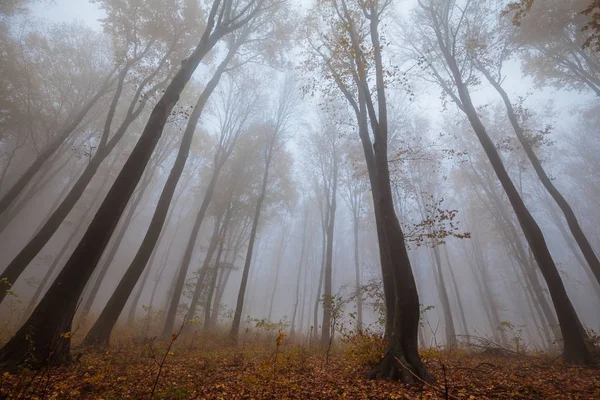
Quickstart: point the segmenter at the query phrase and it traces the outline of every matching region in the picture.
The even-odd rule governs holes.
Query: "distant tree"
[[[518,2],[511,2],[503,14],[508,14],[516,26],[516,35],[513,39],[520,47],[523,54],[524,70],[535,78],[538,83],[547,83],[560,87],[565,87],[579,90],[588,89],[600,97],[600,14],[600,0],[522,0]]]
[[[368,183],[360,173],[360,149],[348,143],[345,150],[341,164],[340,193],[351,213],[352,219],[352,226],[354,253],[355,285],[355,294],[357,313],[357,326],[360,331],[363,326],[363,304],[361,288],[361,272],[359,252],[359,233],[361,226],[361,221],[364,215],[364,202]]]
[[[261,185],[256,202],[245,262],[242,273],[242,277],[230,334],[230,338],[233,343],[237,344],[246,291],[260,216],[267,193],[271,168],[276,155],[281,152],[289,137],[292,122],[296,115],[298,100],[295,83],[291,77],[287,77],[280,91],[273,110],[266,117],[262,124],[252,127],[261,133],[261,142],[263,147],[260,151],[260,156],[264,162],[264,166]]]

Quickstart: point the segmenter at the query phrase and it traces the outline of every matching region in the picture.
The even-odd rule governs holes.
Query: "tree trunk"
[[[205,313],[203,331],[206,332],[210,331],[213,327],[211,321],[211,306],[215,289],[222,256],[223,254],[223,250],[227,235],[227,229],[231,218],[232,210],[231,200],[223,222],[219,239],[219,246],[216,257],[210,284],[208,291],[204,309]]]
[[[242,278],[238,295],[234,317],[230,333],[230,338],[233,344],[237,346],[239,329],[241,322],[242,313],[244,304],[244,297],[246,293],[246,289],[250,270],[250,266],[252,259],[253,250],[256,239],[257,230],[262,207],[266,194],[270,167],[274,148],[267,149],[267,152],[265,162],[265,168],[262,181],[261,190],[256,205],[248,246],[247,253],[243,270]]]
[[[295,300],[292,317],[290,334],[292,337],[295,333],[295,327],[296,317],[299,301],[300,293],[301,273],[304,261],[307,234],[306,230],[309,218],[308,211],[308,205],[304,217],[302,242],[300,252],[300,256],[297,270],[298,270],[296,281],[296,287]]]
[[[27,319],[37,304],[39,299],[43,292],[44,287],[48,284],[55,271],[60,264],[64,255],[69,248],[74,239],[76,238],[88,221],[88,216],[94,208],[94,204],[91,204],[79,219],[76,227],[65,243],[63,245],[54,259],[54,260],[42,279],[30,301],[23,315],[23,320],[20,322],[24,323]],[[99,198],[110,177],[110,173],[107,172],[100,186],[100,188],[93,197],[94,199]],[[112,165],[110,166],[109,171],[112,169]],[[115,163],[117,159],[115,158]]]
[[[460,293],[459,289],[453,269],[450,261],[450,257],[448,251],[447,246],[443,246],[445,256],[450,274],[454,290],[456,294],[457,298],[457,302],[461,319],[461,321],[466,338],[467,344],[470,344],[470,335],[467,322],[466,323],[466,318],[462,299]]]
[[[220,37],[210,34],[218,6],[216,1],[212,9],[208,25],[198,45],[190,57],[183,64],[152,111],[145,128],[132,152],[108,193],[79,244],[54,282],[25,324],[0,351],[0,363],[4,364],[3,369],[12,370],[27,361],[35,368],[48,364],[53,365],[60,364],[70,360],[70,335],[73,316],[77,308],[80,296],[88,280],[94,271],[101,256],[136,186],[140,180],[144,170],[161,136],[166,122],[181,93],[202,59],[209,52]]]
[[[117,234],[113,239],[109,250],[104,260],[92,287],[83,304],[80,314],[81,318],[85,319],[88,315],[99,291],[101,285],[115,257],[132,220],[136,210],[150,185],[151,175],[147,173],[140,185],[140,188],[133,202],[130,206]]]
[[[332,308],[334,305],[332,302],[332,297],[333,253],[333,243],[335,223],[335,216],[337,204],[337,181],[338,177],[337,154],[333,154],[333,166],[332,175],[331,198],[327,199],[329,210],[327,214],[330,218],[327,222],[327,229],[326,233],[327,239],[326,257],[325,261],[324,280],[323,320],[321,327],[321,346],[327,349],[332,334],[331,327]]]
[[[212,198],[221,166],[215,164],[215,168],[213,175],[205,193],[204,198],[192,229],[177,276],[174,288],[173,296],[166,316],[165,323],[161,337],[169,337],[173,332],[177,311],[183,288],[199,232],[202,223],[209,205]]]
[[[509,199],[518,219],[525,236],[548,286],[559,321],[564,342],[564,357],[566,361],[578,364],[591,364],[591,356],[584,340],[584,332],[581,324],[568,296],[557,268],[547,246],[542,232],[535,220],[527,208],[507,172],[500,156],[481,121],[473,104],[467,88],[462,79],[461,73],[453,56],[445,45],[440,30],[435,30],[440,48],[455,82],[463,109]],[[433,17],[437,22],[437,15]]]
[[[5,279],[14,284],[27,267],[53,236],[81,197],[102,163],[114,148],[131,123],[140,114],[129,115],[122,124],[109,145],[105,144],[121,93],[128,68],[124,68],[120,75],[118,84],[109,109],[101,142],[98,149],[70,191],[61,203],[52,213],[44,225],[12,261],[0,276],[0,280]],[[0,304],[4,299],[6,292],[2,291],[0,295]]]
[[[436,266],[436,271],[438,278],[438,289],[443,308],[445,324],[446,341],[446,345],[453,348],[456,344],[456,336],[453,317],[448,294],[443,274],[441,263],[441,258],[438,247],[434,246],[432,249]]]
[[[548,192],[552,197],[561,210],[567,222],[569,228],[575,240],[595,277],[598,284],[600,284],[600,261],[594,251],[583,231],[575,214],[570,205],[555,186],[545,171],[529,142],[525,136],[523,128],[520,125],[514,109],[507,94],[501,86],[484,67],[477,67],[501,96],[505,105],[509,119],[517,137],[522,146],[538,177]]]
[[[133,260],[97,321],[87,335],[83,345],[99,344],[108,345],[110,334],[129,297],[147,264],[160,235],[166,219],[176,187],[184,169],[189,153],[196,126],[207,102],[217,85],[232,55],[231,51],[226,58],[219,66],[217,71],[200,96],[189,118],[176,159],[162,192],[145,236]],[[216,176],[211,183],[206,196],[212,196]],[[198,231],[204,215],[198,224]],[[208,207],[209,198],[204,209]]]
[[[359,257],[359,218],[355,213],[354,218],[353,230],[354,246],[354,255],[355,277],[355,281],[356,287],[355,292],[357,311],[357,329],[359,332],[362,331],[363,323],[363,311],[362,300],[361,281],[361,277]]]

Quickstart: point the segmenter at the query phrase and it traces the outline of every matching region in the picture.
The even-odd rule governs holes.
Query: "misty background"
[[[263,174],[270,140],[276,140],[250,265],[243,305],[242,326],[256,324],[245,318],[265,319],[304,334],[317,330],[323,319],[324,270],[331,245],[332,295],[340,296],[345,323],[383,331],[381,271],[372,200],[365,163],[352,110],[323,71],[316,45],[319,31],[312,1],[302,1],[263,18],[251,39],[235,37],[215,46],[195,72],[165,126],[164,133],[81,298],[74,321],[86,331],[102,311],[138,251],[175,160],[193,108],[237,40],[241,43],[212,93],[194,129],[190,150],[155,248],[120,317],[119,325],[134,324],[141,335],[161,334],[187,249],[189,264],[177,306],[176,326],[185,318],[194,330],[205,324],[207,287],[214,284],[209,315],[217,326],[228,326],[235,311]],[[0,306],[5,340],[19,328],[72,253],[131,152],[163,90],[202,33],[205,14],[195,1],[58,1],[24,4],[25,9],[1,16],[0,195],[5,195],[87,101],[104,86],[108,72],[129,65],[127,72],[111,80],[101,96],[0,217],[0,271],[6,268],[41,229],[106,143],[102,138],[115,93],[120,90],[109,129],[111,138],[124,122],[128,124],[121,138],[105,153],[80,197],[38,253],[34,254]],[[381,20],[387,75],[389,134],[388,154],[395,208],[405,235],[423,314],[419,338],[423,346],[447,342],[450,322],[457,337],[476,335],[502,338],[502,328],[521,329],[528,346],[543,349],[555,343],[557,320],[545,282],[507,198],[466,117],[440,85],[449,84],[416,1],[392,2]],[[596,254],[600,254],[600,57],[590,50],[573,56],[567,34],[585,23],[577,13],[591,1],[578,0],[541,2],[517,27],[502,12],[508,2],[472,0],[473,5],[498,32],[491,40],[509,40],[500,80],[545,171],[569,203]],[[473,101],[520,195],[542,230],[569,297],[585,329],[600,330],[600,288],[558,208],[540,182],[512,130],[502,98],[482,74],[472,67],[469,83]],[[207,201],[206,214],[196,237],[190,239],[202,201]],[[280,121],[277,139],[262,134]],[[126,22],[118,17],[118,2],[131,14]],[[564,7],[573,10],[568,20],[556,17]],[[145,106],[129,121],[128,107]],[[135,92],[142,81],[152,75],[141,94]],[[190,315],[195,293],[198,304]],[[462,38],[465,50],[473,44]]]

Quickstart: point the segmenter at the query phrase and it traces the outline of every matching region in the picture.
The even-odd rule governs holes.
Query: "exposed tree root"
[[[407,384],[414,384],[420,381],[429,382],[431,379],[422,365],[415,366],[410,363],[403,353],[399,345],[390,345],[385,355],[378,365],[368,372],[367,377],[370,379],[382,379],[394,381],[400,381]]]

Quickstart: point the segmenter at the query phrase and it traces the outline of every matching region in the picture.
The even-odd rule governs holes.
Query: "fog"
[[[591,18],[580,13],[593,3],[589,0],[538,0],[516,25],[504,0],[347,1],[285,2],[254,0],[214,2],[173,0],[11,1],[0,7],[0,263],[2,360],[10,360],[27,325],[51,337],[37,340],[36,352],[45,349],[60,330],[87,344],[110,343],[118,336],[167,337],[180,330],[190,336],[213,331],[237,340],[263,324],[297,338],[313,337],[322,343],[353,330],[393,335],[426,347],[492,342],[507,348],[524,345],[533,350],[560,350],[575,362],[587,358],[579,344],[600,330],[600,101],[600,56],[583,29]]]

